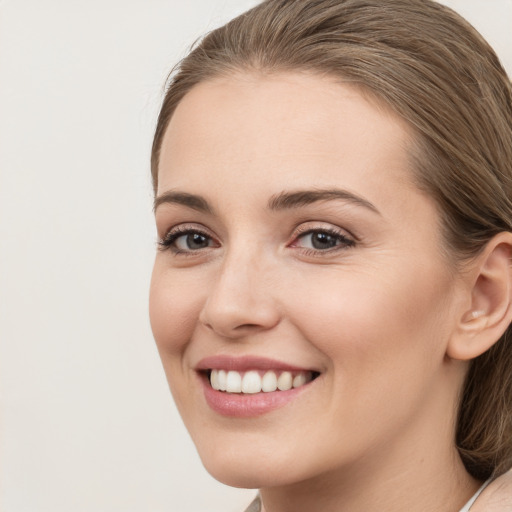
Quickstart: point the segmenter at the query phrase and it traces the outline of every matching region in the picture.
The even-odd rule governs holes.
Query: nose
[[[211,285],[208,296],[200,313],[199,320],[206,327],[222,337],[235,339],[271,329],[280,322],[280,312],[274,297],[275,283],[268,265],[264,265],[261,259],[248,257],[239,253],[230,256],[224,261],[221,269]]]

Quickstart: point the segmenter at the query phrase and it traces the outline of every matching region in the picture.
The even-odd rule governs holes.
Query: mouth
[[[239,371],[220,368],[207,369],[205,373],[212,389],[218,391],[234,394],[247,394],[270,393],[278,391],[287,391],[301,387],[311,382],[319,376],[319,372],[298,370],[299,371],[279,370],[265,370],[251,369],[247,371]]]
[[[295,402],[297,398],[311,388],[313,382],[322,374],[317,369],[296,367],[276,360],[251,356],[241,357],[233,357],[222,355],[204,358],[195,369],[202,382],[206,402],[213,411],[223,416],[243,418],[256,417]]]

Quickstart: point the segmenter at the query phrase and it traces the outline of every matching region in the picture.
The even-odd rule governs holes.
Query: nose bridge
[[[271,266],[260,247],[255,247],[251,245],[241,243],[227,251],[218,274],[215,278],[200,317],[203,324],[224,337],[238,337],[254,331],[269,329],[279,322],[279,316],[270,284],[269,277]]]

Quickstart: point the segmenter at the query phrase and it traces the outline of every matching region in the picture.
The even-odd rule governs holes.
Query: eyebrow
[[[268,204],[268,208],[272,210],[279,210],[290,209],[309,205],[316,202],[338,200],[347,201],[366,208],[380,215],[379,210],[369,201],[353,193],[346,190],[334,188],[335,189],[302,190],[287,192],[283,192],[272,197]]]
[[[380,215],[379,210],[369,201],[349,191],[335,188],[333,189],[303,190],[284,192],[280,193],[271,197],[267,206],[270,210],[275,211],[297,208],[315,203],[314,202],[340,200],[347,201],[366,208]],[[168,191],[155,198],[153,209],[155,211],[162,204],[179,204],[203,213],[213,214],[213,210],[205,198],[199,195],[176,191]]]
[[[198,195],[183,192],[173,191],[168,191],[157,197],[155,199],[153,207],[154,212],[162,204],[179,204],[185,206],[203,213],[213,213],[212,209],[206,200],[202,197]]]

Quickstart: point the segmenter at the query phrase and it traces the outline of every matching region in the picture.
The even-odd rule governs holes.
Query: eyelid
[[[324,231],[329,232],[343,236],[352,240],[355,242],[360,242],[359,238],[346,228],[342,228],[334,224],[323,221],[308,221],[302,223],[295,228],[292,234],[292,238],[296,238],[307,233],[319,231]]]
[[[358,239],[347,230],[335,225],[329,223],[309,221],[298,226],[293,233],[292,238],[292,242],[287,246],[302,251],[305,255],[324,256],[342,251],[355,246],[358,242]],[[326,233],[339,239],[341,243],[331,248],[321,249],[296,246],[298,240],[312,233]]]
[[[195,223],[181,223],[169,228],[162,237],[158,239],[158,247],[160,251],[171,250],[174,254],[185,255],[194,255],[209,249],[210,247],[194,250],[180,250],[173,247],[173,244],[176,239],[182,236],[195,233],[202,235],[210,239],[218,246],[220,246],[216,236],[208,229],[203,225]]]

